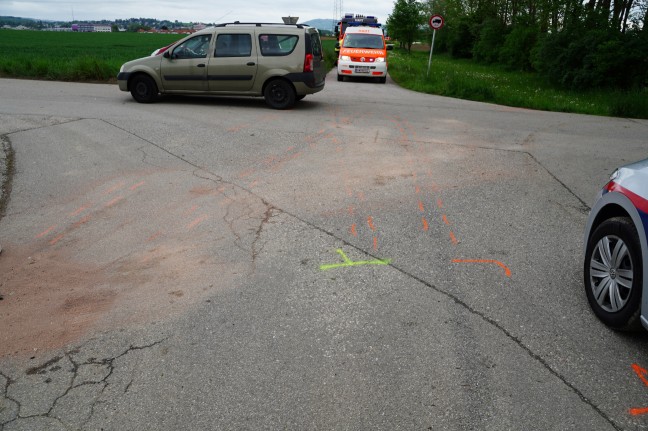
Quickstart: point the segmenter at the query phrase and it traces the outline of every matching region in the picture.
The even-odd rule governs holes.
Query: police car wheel
[[[641,248],[637,230],[631,219],[626,217],[614,217],[603,222],[594,231],[588,239],[585,252],[584,269],[584,284],[588,301],[595,315],[608,326],[618,330],[635,330],[640,328],[639,318],[641,302],[643,281]]]

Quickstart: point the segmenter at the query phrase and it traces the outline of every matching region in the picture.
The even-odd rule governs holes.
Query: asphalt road
[[[168,97],[152,105],[140,105],[114,86],[0,79],[0,129],[13,169],[0,229],[0,430],[175,430],[179,429],[466,430],[595,430],[648,428],[648,415],[632,409],[648,408],[648,337],[643,333],[626,335],[608,330],[590,313],[582,287],[582,234],[590,203],[615,166],[647,157],[648,121],[540,112],[417,94],[390,83],[338,82],[330,76],[325,89],[288,111],[270,111],[261,99]]]

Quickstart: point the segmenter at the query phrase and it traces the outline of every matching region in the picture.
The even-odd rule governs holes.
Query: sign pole
[[[440,15],[432,15],[428,21],[429,25],[433,30],[433,32],[430,50],[427,73],[426,78],[429,78],[430,66],[433,53],[434,45],[435,41],[436,31],[442,28],[445,22],[443,17]]]
[[[435,37],[436,33],[436,29],[434,29],[433,32],[431,45],[429,58],[428,65],[427,73],[426,78],[429,77],[429,76],[431,61],[433,53]]]

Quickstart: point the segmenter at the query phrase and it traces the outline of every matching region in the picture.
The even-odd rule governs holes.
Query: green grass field
[[[127,32],[113,33],[85,33],[0,30],[0,76],[6,77],[69,81],[114,81],[122,64],[130,60],[150,55],[156,49],[174,42],[184,37],[183,35],[148,34]],[[328,69],[332,68],[334,60],[334,40],[322,40]]]
[[[181,39],[183,35],[144,34],[123,32],[119,33],[85,33],[0,30],[0,76],[69,81],[106,81],[115,80],[120,67],[124,62],[149,55],[156,49]]]

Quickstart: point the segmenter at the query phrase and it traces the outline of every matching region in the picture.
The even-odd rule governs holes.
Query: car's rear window
[[[321,57],[322,55],[322,50],[320,38],[318,33],[312,33],[311,36],[311,47],[312,51],[311,53],[316,57]]]
[[[299,37],[295,35],[259,34],[259,44],[262,56],[286,56],[292,53],[298,43]]]

